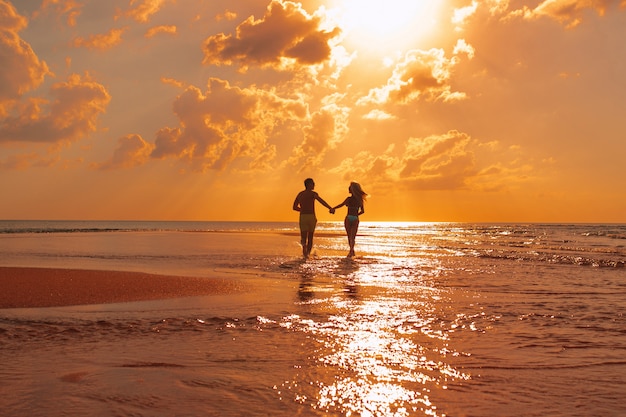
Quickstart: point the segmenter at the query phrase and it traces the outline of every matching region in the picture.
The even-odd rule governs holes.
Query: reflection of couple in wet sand
[[[313,237],[317,221],[315,214],[315,201],[318,201],[327,208],[332,215],[337,208],[346,206],[348,210],[344,223],[348,239],[350,249],[348,257],[355,257],[354,246],[359,224],[359,216],[364,213],[364,202],[367,196],[359,184],[355,182],[351,182],[349,186],[350,195],[339,205],[332,207],[325,201],[314,190],[315,184],[312,178],[307,178],[304,182],[305,190],[301,191],[296,197],[293,204],[293,209],[300,212],[300,216],[299,223],[301,235],[301,241],[304,259],[309,257],[313,244]]]

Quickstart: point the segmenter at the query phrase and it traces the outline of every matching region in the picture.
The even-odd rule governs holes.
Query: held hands
[[[335,213],[335,209],[334,208],[330,208],[329,211],[330,214],[334,214]]]

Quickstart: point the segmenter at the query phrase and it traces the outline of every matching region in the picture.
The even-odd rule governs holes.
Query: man
[[[312,249],[313,243],[313,237],[317,221],[315,214],[315,199],[328,208],[330,213],[334,215],[334,209],[319,196],[317,192],[313,191],[315,186],[313,179],[307,178],[304,182],[305,190],[301,191],[296,197],[293,204],[293,210],[300,212],[299,224],[301,235],[301,241],[304,259],[308,258]]]

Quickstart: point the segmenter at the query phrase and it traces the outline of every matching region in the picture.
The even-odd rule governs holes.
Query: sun
[[[434,34],[442,1],[443,0],[333,0],[333,6],[339,23],[346,35],[346,42],[360,49],[367,48],[371,51],[386,51],[401,50]]]

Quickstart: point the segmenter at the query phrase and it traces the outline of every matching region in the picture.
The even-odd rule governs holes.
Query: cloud
[[[397,166],[399,162],[398,157],[394,155],[394,146],[390,145],[382,154],[374,154],[368,151],[360,151],[353,157],[346,158],[336,167],[330,170],[330,174],[339,174],[345,181],[350,181],[357,177],[361,181],[379,189],[398,185],[397,178]]]
[[[14,106],[8,116],[0,120],[0,143],[36,143],[55,144],[80,140],[97,129],[97,120],[99,115],[105,112],[110,100],[110,96],[104,86],[92,80],[88,76],[84,77],[72,73],[65,82],[57,82],[51,86],[50,91],[52,102],[39,98],[31,98]]]
[[[266,140],[287,121],[303,119],[307,114],[307,109],[305,104],[297,100],[281,98],[273,93],[253,88],[241,88],[230,85],[227,81],[210,78],[206,93],[194,86],[189,86],[175,100],[173,106],[174,112],[179,120],[179,126],[161,128],[156,136],[155,147],[150,156],[158,159],[173,158],[189,163],[194,170],[203,171],[207,169],[223,169],[236,159],[245,158],[251,161],[251,165],[258,167],[267,162],[262,158],[272,158],[275,152]]]
[[[494,16],[499,16],[504,20],[508,20],[514,18],[523,18],[529,20],[533,20],[543,18],[549,18],[555,20],[569,28],[575,27],[582,23],[585,13],[590,10],[595,11],[598,15],[603,16],[619,3],[619,8],[626,8],[626,0],[619,0],[619,2],[614,0],[542,0],[536,7],[532,8],[524,5],[517,9],[510,9],[510,0],[485,0],[481,2],[474,0],[471,5],[455,9],[453,13],[452,22],[459,32],[466,25],[468,20],[474,16],[480,8],[488,11],[489,15]]]
[[[46,75],[52,75],[46,63],[39,60],[29,44],[19,37],[18,32],[26,27],[28,21],[18,14],[15,9],[10,3],[0,0],[0,55],[2,59],[0,74],[0,117],[7,115],[12,102],[27,92],[35,89],[43,82]]]
[[[149,21],[151,16],[159,11],[165,4],[168,0],[130,0],[130,7],[127,11],[123,12],[119,12],[118,17],[121,16],[128,17],[140,23],[145,23]]]
[[[462,53],[465,53],[469,59],[473,58],[475,54],[475,49],[470,45],[463,39],[459,39],[455,45],[454,49],[453,51],[454,55],[458,55]]]
[[[59,157],[57,156],[47,158],[43,158],[38,154],[33,152],[33,153],[10,155],[4,160],[0,160],[0,170],[5,170],[9,171],[14,170],[25,170],[32,167],[50,167],[54,165],[59,161]]]
[[[265,15],[257,21],[251,16],[237,27],[235,36],[222,33],[210,37],[205,41],[204,50],[205,54],[204,63],[210,65],[232,65],[237,64],[244,70],[251,66],[283,68],[296,64],[307,65],[319,64],[331,58],[331,49],[329,42],[340,33],[338,28],[328,31],[321,29],[322,20],[320,16],[310,15],[297,3],[281,0],[273,0],[268,7]]]
[[[216,16],[216,21],[220,21],[224,20],[229,21],[236,19],[237,15],[238,14],[229,10],[226,10],[225,12]]]
[[[346,159],[331,171],[342,176],[346,180],[357,178],[379,189],[397,187],[413,190],[454,190],[469,189],[477,191],[494,191],[512,187],[521,182],[529,180],[530,174],[534,168],[530,162],[522,162],[519,149],[512,148],[500,151],[496,142],[482,143],[466,134],[455,130],[439,135],[432,135],[422,138],[410,138],[404,145],[403,150],[391,144],[382,154],[375,155],[368,151],[361,151],[354,157]],[[500,161],[496,163],[486,162],[494,159]]]
[[[528,20],[532,20],[546,17],[557,21],[569,28],[573,28],[581,24],[586,13],[589,10],[595,11],[598,15],[603,16],[613,8],[619,4],[620,9],[626,8],[626,0],[619,0],[619,2],[614,0],[545,0],[541,2],[534,8],[530,8],[525,5],[518,9],[509,9],[509,0],[489,0],[484,3],[488,8],[489,13],[493,16],[500,16],[505,20],[521,17]],[[462,24],[477,9],[474,6],[472,13],[465,15],[467,8],[463,9],[456,9],[455,16],[463,17],[458,23]],[[474,1],[473,6],[477,4]]]
[[[371,120],[392,120],[397,119],[397,117],[393,115],[379,109],[374,109],[364,116],[363,117],[364,119]]]
[[[159,34],[177,35],[177,27],[174,25],[162,25],[160,26],[156,26],[151,28],[146,31],[145,37],[147,38],[151,38]]]
[[[314,113],[311,118],[309,125],[303,128],[304,136],[303,142],[293,150],[293,155],[287,162],[288,165],[299,166],[299,172],[308,171],[316,168],[323,160],[328,150],[334,149],[343,139],[348,131],[348,123],[349,109],[344,107],[340,107],[334,104],[325,105],[320,111]]]
[[[413,50],[407,52],[403,59],[396,65],[391,76],[385,86],[371,89],[368,95],[357,102],[361,105],[370,104],[399,103],[406,104],[422,98],[428,101],[435,101],[439,100],[448,101],[460,100],[466,98],[465,94],[461,92],[453,92],[449,83],[453,67],[460,61],[455,54],[451,59],[446,58],[443,49],[432,49],[427,51]],[[472,48],[463,41],[455,46],[455,53],[466,53],[470,59],[473,55]]]
[[[105,88],[87,77],[83,78],[78,75],[70,75],[66,81],[54,83],[48,91],[50,99],[43,96],[35,90],[44,82],[45,75],[53,75],[45,62],[40,61],[28,43],[19,37],[18,32],[26,27],[26,19],[18,15],[13,7],[5,1],[0,0],[0,56],[4,57],[0,73],[0,146],[35,144],[45,144],[54,148],[61,144],[80,140],[96,129],[98,115],[105,111],[110,98]],[[35,152],[21,154],[14,154],[5,158],[0,164],[3,169],[24,169],[31,166],[51,166],[59,162],[59,157],[54,155],[42,157]],[[50,7],[55,4],[59,9],[67,11],[79,5],[69,2],[44,2],[43,7]],[[36,93],[25,98],[26,93]]]
[[[169,77],[162,76],[160,80],[164,84],[173,86],[178,88],[181,89],[185,88],[186,84],[183,82],[179,80]]]
[[[106,50],[118,45],[122,42],[122,35],[128,28],[113,28],[104,34],[91,35],[87,38],[77,37],[74,41],[74,46],[79,47],[84,47],[89,49]]]
[[[27,26],[27,20],[24,16],[19,15],[13,5],[3,0],[0,0],[0,29],[4,31],[18,32],[23,29]]]
[[[471,5],[459,8],[454,10],[452,18],[452,23],[456,25],[457,31],[462,26],[463,26],[468,19],[475,14],[479,4],[477,1],[472,1]]]
[[[111,159],[95,167],[106,170],[110,169],[129,168],[142,165],[147,162],[155,146],[147,142],[138,134],[130,134],[118,139],[118,145]]]
[[[468,135],[455,131],[451,131],[444,135],[435,135],[420,139],[411,138],[406,145],[406,150],[401,161],[401,169],[399,173],[399,180],[411,183],[411,188],[426,189],[456,189],[465,187],[467,178],[476,175],[475,160],[473,152],[468,149],[471,139]]]
[[[76,26],[77,18],[81,15],[84,2],[76,0],[44,0],[41,7],[40,11],[46,11],[54,7],[54,11],[57,15],[61,16],[65,15],[68,26],[72,27]],[[37,12],[33,15],[36,17],[40,14]]]
[[[589,9],[594,10],[600,15],[604,15],[609,7],[616,2],[612,0],[545,0],[533,10],[526,10],[524,16],[531,19],[546,16],[556,20],[564,24],[570,28],[577,26],[582,22],[584,12]],[[626,7],[626,0],[621,0],[620,5]]]

